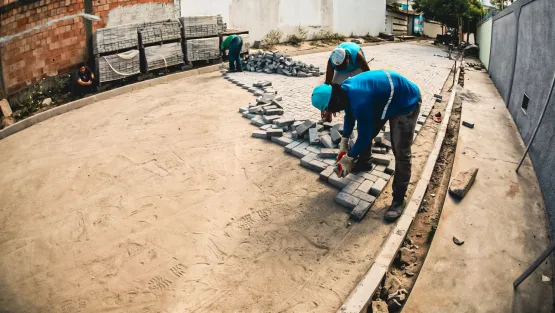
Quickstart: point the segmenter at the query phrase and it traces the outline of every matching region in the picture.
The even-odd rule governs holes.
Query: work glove
[[[343,156],[347,154],[349,150],[348,143],[350,138],[342,137],[339,146],[339,151],[337,159],[337,162],[339,162]]]
[[[335,165],[335,171],[338,177],[342,178],[345,177],[352,172],[352,170],[354,162],[354,158],[347,156],[349,155],[344,155]]]

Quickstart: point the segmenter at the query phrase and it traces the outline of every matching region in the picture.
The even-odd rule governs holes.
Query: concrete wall
[[[525,143],[529,143],[533,131],[539,120],[541,113],[548,99],[555,69],[555,0],[520,0],[493,18],[492,45],[491,49],[490,72],[495,84],[502,94],[517,125],[520,133]],[[549,100],[549,106],[536,138],[531,146],[530,155],[543,195],[550,223],[552,240],[555,236],[555,174],[555,121],[555,94]],[[528,110],[523,110],[522,101],[525,94],[529,97]]]
[[[424,24],[423,33],[423,34],[432,38],[437,38],[435,37],[439,34],[442,34],[442,28],[441,24],[425,21],[424,20],[423,26]]]
[[[491,18],[486,21],[482,22],[478,27],[477,32],[477,43],[480,47],[479,56],[480,59],[486,68],[489,69],[489,64],[491,48],[492,33],[493,19]]]
[[[384,30],[385,6],[385,0],[374,0],[370,1],[358,0],[229,0],[198,1],[194,0],[181,0],[181,15],[200,15],[221,14],[229,28],[249,30],[251,40],[261,40],[270,30],[279,29],[284,33],[284,40],[289,35],[293,34],[299,25],[308,29],[311,35],[323,29],[331,30],[347,36],[351,34],[362,35],[369,33],[375,35]]]

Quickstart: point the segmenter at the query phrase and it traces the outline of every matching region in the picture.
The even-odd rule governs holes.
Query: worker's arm
[[[332,65],[331,60],[328,60],[328,62],[326,72],[326,78],[325,83],[327,84],[331,84],[334,76],[335,71]]]
[[[362,71],[363,72],[370,71],[369,65],[368,64],[363,54],[362,49],[361,49],[357,55],[357,63]]]
[[[344,123],[343,128],[343,132],[342,136],[346,138],[350,137],[353,131],[355,124],[355,119],[351,111],[349,110],[345,110]]]
[[[86,82],[85,82],[80,79],[78,79],[77,82],[78,84],[83,86],[87,86],[92,84],[92,81]]]
[[[371,137],[373,126],[373,120],[372,119],[368,120],[361,120],[357,122],[358,128],[358,135],[357,139],[355,143],[351,148],[347,155],[354,158],[358,157],[370,144],[373,138]]]

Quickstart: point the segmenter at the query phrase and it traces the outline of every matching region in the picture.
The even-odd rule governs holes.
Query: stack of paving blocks
[[[126,52],[122,53],[105,56],[103,56],[96,58],[96,67],[99,75],[99,80],[101,83],[120,79],[140,73],[140,59],[139,50],[131,50]]]
[[[374,143],[373,149],[372,168],[368,171],[350,174],[340,179],[334,171],[338,150],[338,145],[342,138],[343,128],[342,124],[323,123],[310,120],[297,120],[293,118],[283,117],[284,110],[280,103],[281,97],[272,89],[271,82],[263,81],[247,86],[226,73],[225,78],[241,87],[258,96],[254,102],[246,106],[239,108],[239,112],[253,124],[259,128],[251,133],[254,138],[268,139],[284,147],[285,151],[300,159],[301,166],[319,173],[319,178],[341,190],[336,197],[336,202],[351,210],[350,217],[355,220],[361,220],[384,188],[395,170],[395,162],[391,150],[391,145],[385,136],[380,136]],[[356,139],[357,132],[355,129],[351,135],[351,146]]]
[[[220,47],[220,42],[218,37],[212,37],[214,38],[195,39],[186,41],[187,49],[187,60],[190,61],[209,60],[216,59],[220,57],[220,52],[219,45]]]
[[[121,26],[98,29],[93,35],[93,52],[95,55],[118,51],[126,50],[138,47],[138,42],[137,31],[142,24],[130,24]]]
[[[182,17],[179,19],[183,27],[184,31],[185,38],[206,37],[212,36],[216,36],[220,33],[226,30],[222,30],[224,29],[223,19],[218,15],[210,15],[206,16],[190,16]]]
[[[299,61],[294,61],[289,57],[278,52],[266,52],[260,51],[254,55],[249,55],[246,57],[244,62],[246,70],[251,72],[268,73],[268,74],[275,73],[290,76],[302,77],[319,76],[323,74],[318,67]]]
[[[152,43],[158,43],[167,41],[176,40],[181,38],[180,22],[176,19],[171,19],[173,20],[168,20],[152,22],[146,22],[141,24],[142,41],[145,46]]]
[[[145,53],[147,68],[148,71],[161,68],[165,68],[183,63],[183,54],[182,49],[180,43],[171,43],[158,46],[151,46],[145,48]]]

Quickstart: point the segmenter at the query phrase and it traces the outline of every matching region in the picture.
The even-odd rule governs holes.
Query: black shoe
[[[391,205],[385,214],[384,219],[389,222],[393,222],[397,220],[402,214],[405,208],[405,204],[404,199],[400,201],[398,200],[393,200],[392,204]]]
[[[370,171],[372,170],[372,166],[371,159],[369,160],[363,160],[365,161],[358,159],[353,166],[352,172],[356,173],[361,172]]]

